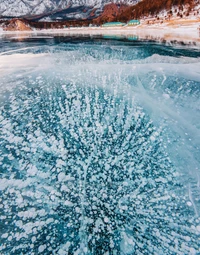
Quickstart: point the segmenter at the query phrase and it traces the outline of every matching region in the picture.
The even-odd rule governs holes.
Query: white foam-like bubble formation
[[[199,137],[199,59],[164,57],[155,54],[151,58],[138,59],[139,49],[120,46],[71,45],[65,50],[57,46],[51,52],[44,50],[42,55],[32,53],[1,56],[1,71],[0,140],[0,165],[1,169],[0,190],[0,217],[1,221],[0,236],[0,254],[180,254],[200,254],[199,183],[199,160],[198,155]],[[184,65],[187,66],[188,74],[182,72]],[[133,56],[126,60],[127,52]],[[8,69],[11,57],[14,62]]]

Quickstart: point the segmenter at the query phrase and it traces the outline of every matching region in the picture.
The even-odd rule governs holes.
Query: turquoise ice
[[[97,42],[49,44],[34,46],[24,42],[23,49],[9,49],[0,56],[1,66],[0,93],[0,169],[1,173],[0,186],[0,253],[4,255],[29,254],[88,254],[131,254],[165,254],[200,254],[200,178],[199,174],[200,160],[199,154],[200,138],[200,72],[199,51],[191,49],[189,50],[156,44],[137,43],[133,45],[120,42],[110,43],[99,40]]]

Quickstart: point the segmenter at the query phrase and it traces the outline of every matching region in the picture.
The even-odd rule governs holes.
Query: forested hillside
[[[129,20],[131,18],[141,18],[145,16],[155,16],[157,15],[164,10],[169,12],[169,14],[176,13],[178,17],[179,16],[188,16],[190,13],[200,2],[199,0],[155,0],[151,1],[147,0],[143,0],[134,6],[130,6],[126,8],[126,11],[122,11],[117,17],[118,20],[125,21]]]

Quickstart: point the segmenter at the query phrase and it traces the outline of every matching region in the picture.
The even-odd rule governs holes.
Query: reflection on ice
[[[160,254],[200,254],[200,244],[199,158],[199,100],[200,88],[199,59],[187,58],[162,57],[159,53],[151,56],[142,48],[138,47],[98,45],[80,45],[41,47],[39,55],[32,49],[25,50],[26,54],[17,54],[1,56],[1,65],[0,94],[1,99],[0,112],[0,165],[1,169],[0,192],[0,214],[1,224],[0,233],[0,254]],[[14,62],[8,70],[8,63],[12,57]],[[183,73],[183,67],[187,67],[188,73]]]

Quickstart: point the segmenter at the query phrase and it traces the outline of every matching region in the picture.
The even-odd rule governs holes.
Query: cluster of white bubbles
[[[2,77],[1,83],[6,89],[2,90],[0,110],[0,167],[1,171],[0,188],[0,254],[7,255],[28,254],[60,255],[71,254],[116,255],[183,254],[200,254],[200,219],[191,195],[187,193],[181,178],[166,149],[166,129],[154,124],[149,113],[138,102],[142,92],[141,83],[134,72],[139,64],[123,60],[123,48],[99,46],[95,46],[71,45],[66,51],[56,51],[52,54],[42,55],[40,60],[44,67],[31,65],[31,55],[27,54],[29,65],[20,66],[21,74],[18,69],[13,70],[9,77]],[[150,85],[155,87],[155,75],[149,80]],[[146,94],[144,106],[148,105],[149,99]],[[166,77],[162,75],[163,79],[157,78],[161,85]],[[164,93],[163,100],[168,100],[168,94]],[[100,59],[100,52],[104,52],[104,58]],[[139,53],[136,48],[134,57]],[[106,59],[108,51],[111,56]]]

